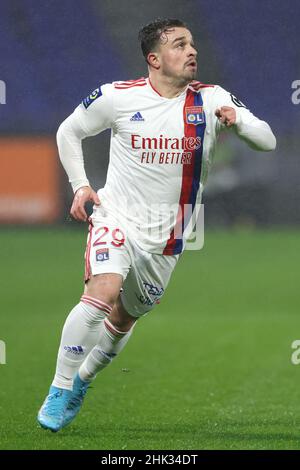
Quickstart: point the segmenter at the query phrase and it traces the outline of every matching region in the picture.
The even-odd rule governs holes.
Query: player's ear
[[[149,65],[156,69],[159,69],[160,67],[160,63],[159,56],[158,54],[154,52],[150,52],[147,57],[147,61]]]

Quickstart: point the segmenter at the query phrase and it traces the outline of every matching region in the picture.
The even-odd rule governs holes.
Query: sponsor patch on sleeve
[[[96,99],[102,95],[101,89],[100,88],[96,88],[90,95],[85,98],[84,99],[82,102],[85,108],[87,109]]]
[[[246,108],[246,107],[237,97],[232,94],[230,94],[232,102],[238,107],[241,107]]]

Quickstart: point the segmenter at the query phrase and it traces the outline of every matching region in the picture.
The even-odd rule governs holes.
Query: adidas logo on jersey
[[[142,116],[140,112],[135,113],[131,118],[130,121],[143,121],[145,120]]]

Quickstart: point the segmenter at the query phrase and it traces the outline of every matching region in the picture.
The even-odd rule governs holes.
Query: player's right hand
[[[90,201],[97,205],[100,205],[100,200],[96,192],[89,186],[85,186],[78,189],[75,194],[70,212],[71,215],[75,220],[84,222],[87,221],[87,215],[85,209],[85,203]]]

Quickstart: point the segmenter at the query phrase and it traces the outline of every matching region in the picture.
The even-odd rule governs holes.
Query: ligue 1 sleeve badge
[[[185,110],[185,116],[187,124],[197,125],[202,124],[205,122],[205,116],[203,108],[203,106],[195,106],[193,107],[187,107]]]
[[[83,104],[86,109],[90,106],[90,104],[94,102],[95,100],[96,99],[102,95],[101,89],[99,88],[97,88],[87,97],[82,101]]]

